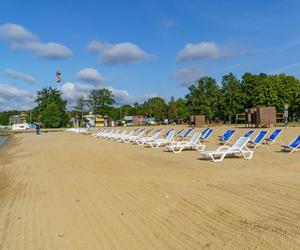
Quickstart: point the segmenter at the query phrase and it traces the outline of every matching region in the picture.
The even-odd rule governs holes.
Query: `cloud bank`
[[[97,88],[97,86],[89,84],[84,84],[73,82],[68,82],[64,84],[63,84],[61,88],[61,90],[63,94],[63,98],[67,100],[69,105],[69,107],[73,107],[78,99],[82,97],[87,98],[91,90]],[[127,90],[116,89],[112,87],[108,86],[103,87],[102,85],[101,88],[106,88],[110,90],[114,96],[116,103],[114,103],[118,106],[125,105],[129,104],[130,105],[136,102],[140,103],[145,101],[146,100],[150,97],[154,97],[159,95],[153,94],[148,94],[137,96],[130,95]]]
[[[135,63],[142,60],[148,59],[152,57],[151,55],[145,52],[135,44],[129,42],[113,44],[101,42],[96,40],[91,42],[88,45],[88,50],[95,52],[98,54],[98,62],[104,64],[108,65],[121,64],[126,64]]]
[[[213,59],[218,59],[224,57],[230,56],[232,55],[232,51],[228,48],[224,47],[220,47],[214,42],[201,42],[196,44],[190,43],[186,44],[184,48],[177,53],[177,61],[180,62],[190,61],[194,60]]]
[[[8,43],[13,50],[19,50],[26,51],[31,53],[35,56],[39,58],[46,59],[67,59],[72,55],[72,51],[67,47],[61,44],[53,42],[46,43],[42,43],[37,35],[29,31],[22,26],[17,24],[5,23],[7,24],[0,25],[0,40],[4,41],[4,42]]]
[[[76,78],[79,80],[83,81],[87,83],[94,84],[98,84],[103,82],[104,80],[104,79],[100,73],[96,69],[92,68],[84,68],[76,73]]]
[[[6,69],[4,72],[4,74],[8,77],[25,82],[33,84],[37,83],[36,82],[36,81],[33,77],[23,73],[10,69]]]
[[[9,84],[1,83],[0,84],[0,110],[27,110],[33,107],[34,95],[34,94],[26,90],[18,88]]]

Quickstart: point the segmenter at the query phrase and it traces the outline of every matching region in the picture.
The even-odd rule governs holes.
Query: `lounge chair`
[[[265,142],[268,144],[272,144],[279,141],[276,140],[279,138],[279,137],[282,131],[282,129],[276,129],[269,137],[265,139]]]
[[[173,128],[169,129],[165,134],[165,136],[168,136],[169,133],[173,131],[174,131],[174,135],[175,133],[175,132]]]
[[[124,131],[114,135],[109,138],[109,139],[113,140],[117,140],[117,139],[122,137],[126,135],[128,133],[127,130],[124,130]]]
[[[250,138],[244,137],[240,137],[231,147],[223,145],[216,150],[214,151],[203,151],[199,154],[205,158],[208,158],[214,161],[214,162],[223,161],[224,158],[228,155],[236,155],[238,154],[244,157],[244,159],[251,159],[253,155],[253,151],[252,151],[246,146]]]
[[[184,130],[184,128],[183,128],[178,131],[177,132],[175,136],[180,136],[181,134]]]
[[[289,145],[282,145],[282,151],[288,151],[290,153],[297,151],[299,148],[300,150],[300,135],[294,139]]]
[[[97,132],[97,133],[91,135],[94,137],[100,137],[100,135],[101,135],[108,131],[108,129],[103,127],[104,128],[100,128]]]
[[[224,145],[228,143],[232,137],[236,132],[236,130],[227,130],[223,135],[218,137],[219,143]]]
[[[214,131],[214,130],[209,128],[209,129],[205,134],[200,137],[200,141],[202,142],[206,142],[210,140],[209,139],[213,133]],[[203,135],[203,132],[202,133]]]
[[[201,134],[200,138],[205,136],[206,134],[210,129],[209,127],[205,128],[201,133]]]
[[[176,130],[172,130],[167,134],[166,138],[159,138],[153,141],[147,142],[145,143],[148,145],[153,148],[160,148],[158,147],[163,146],[167,144],[172,143],[173,139],[174,139],[175,131]]]
[[[187,149],[191,149],[195,148],[196,150],[200,151],[204,150],[205,146],[199,141],[201,134],[201,132],[197,133],[194,133],[190,140],[188,141],[174,141],[170,143],[166,146],[166,148],[168,151],[172,151],[175,153],[180,153],[182,150]]]
[[[98,138],[104,138],[111,135],[112,134],[116,133],[116,130],[112,129],[111,130],[107,130],[109,131],[102,133],[104,134],[99,135]]]
[[[194,129],[195,128],[189,128],[183,135],[179,135],[179,138],[182,140],[186,139]]]
[[[114,136],[118,135],[120,132],[121,134],[120,130],[114,130],[113,132],[106,134],[103,136],[102,135],[103,138],[108,140],[109,139]]]
[[[146,133],[146,129],[145,128],[141,128],[143,129],[140,129],[136,131],[132,134],[126,135],[124,137],[120,138],[119,142],[128,143],[129,143],[136,139],[140,138]]]
[[[154,134],[153,134],[150,136],[142,137],[135,140],[133,140],[133,142],[139,145],[143,145],[147,142],[153,141],[157,139],[161,133],[162,133],[163,129],[159,129],[155,131]]]
[[[136,130],[132,130],[125,134],[121,136],[116,137],[115,139],[117,142],[121,142],[122,140],[131,136],[135,134],[134,133],[138,130],[134,129]]]
[[[254,130],[250,130],[243,136],[246,137],[250,137],[254,132]]]
[[[251,148],[255,148],[259,146],[267,134],[267,131],[260,131],[257,136],[256,136],[254,140],[249,140],[248,142],[248,146],[253,147]],[[265,146],[267,145],[261,144]]]

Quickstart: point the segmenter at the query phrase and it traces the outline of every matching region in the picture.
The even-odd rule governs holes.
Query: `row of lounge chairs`
[[[267,137],[268,132],[264,130],[259,132],[253,140],[249,138],[254,134],[255,130],[249,130],[246,134],[239,138],[230,146],[228,145],[236,132],[234,129],[228,130],[222,135],[218,137],[218,142],[223,145],[214,151],[205,151],[205,142],[209,141],[214,131],[210,128],[207,128],[200,132],[194,132],[194,128],[190,128],[186,130],[182,129],[176,132],[174,129],[171,129],[164,134],[162,128],[155,130],[152,128],[148,129],[144,128],[139,128],[129,131],[121,131],[118,129],[112,129],[104,128],[92,136],[109,140],[114,140],[121,143],[131,143],[139,145],[142,145],[153,148],[165,147],[167,151],[171,151],[175,153],[179,153],[186,149],[196,149],[204,159],[210,159],[214,161],[222,161],[227,155],[236,155],[241,156],[246,159],[251,159],[253,156],[253,149],[254,149],[261,145],[265,147],[269,144],[276,143],[283,129],[277,129]],[[282,145],[282,150],[285,151],[293,152],[300,148],[300,136],[299,136],[288,145]]]

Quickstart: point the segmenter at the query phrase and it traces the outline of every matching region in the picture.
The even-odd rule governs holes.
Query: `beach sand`
[[[300,249],[300,152],[289,154],[280,152],[280,144],[271,145],[268,149],[260,148],[256,149],[252,160],[237,159],[225,159],[221,164],[199,159],[199,154],[195,151],[186,151],[179,154],[164,152],[164,148],[152,149],[93,138],[88,135],[80,135],[67,132],[55,132],[39,135],[31,134],[16,134],[0,151],[0,249],[238,249]],[[286,128],[282,135],[282,141],[287,142],[300,133],[300,128]],[[218,127],[207,149],[219,148],[214,139],[225,131],[226,127]],[[240,129],[237,136],[245,133],[247,129]]]

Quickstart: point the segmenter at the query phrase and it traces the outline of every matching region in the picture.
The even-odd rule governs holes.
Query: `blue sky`
[[[219,83],[222,75],[232,72],[238,76],[246,72],[285,73],[300,77],[300,17],[299,13],[300,1],[267,0],[263,1],[225,1],[177,0],[169,1],[147,0],[131,1],[68,1],[64,0],[42,1],[1,0],[0,16],[0,110],[15,108],[26,109],[31,107],[36,91],[44,86],[56,87],[55,72],[58,68],[62,73],[62,92],[71,105],[79,96],[86,95],[91,88],[107,87],[112,90],[119,104],[141,102],[152,96],[161,96],[168,100],[170,96],[181,97],[187,93],[187,85],[200,76],[213,76]]]

